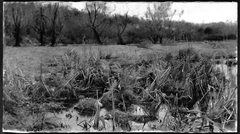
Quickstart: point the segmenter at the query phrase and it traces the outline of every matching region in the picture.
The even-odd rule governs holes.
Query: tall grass
[[[145,123],[149,121],[156,120],[160,108],[163,104],[169,107],[169,117],[164,119],[172,119],[171,124],[167,125],[170,130],[180,132],[202,132],[213,131],[213,128],[217,126],[224,131],[224,125],[232,121],[236,121],[236,99],[237,89],[229,86],[229,81],[225,80],[224,75],[214,69],[214,63],[210,60],[208,56],[202,55],[191,48],[179,50],[178,54],[174,55],[169,53],[162,57],[155,53],[132,58],[127,56],[123,60],[123,57],[115,57],[111,54],[99,49],[95,52],[90,48],[86,48],[80,52],[73,50],[69,50],[63,55],[52,59],[53,66],[45,64],[40,64],[40,77],[36,76],[35,80],[29,80],[22,74],[20,69],[16,70],[10,70],[10,67],[6,67],[6,74],[4,77],[4,90],[4,110],[12,115],[20,114],[12,111],[11,105],[28,105],[29,109],[22,109],[29,112],[29,115],[37,118],[31,120],[38,120],[36,125],[31,126],[28,130],[36,130],[34,127],[39,126],[37,130],[41,130],[46,129],[50,119],[45,119],[43,113],[55,111],[60,111],[64,108],[75,107],[79,114],[92,113],[87,116],[94,116],[94,123],[93,128],[99,130],[99,120],[105,125],[103,117],[99,115],[101,107],[99,105],[100,102],[103,107],[112,112],[113,120],[113,130],[117,130],[119,126],[123,129],[130,120]],[[141,106],[145,111],[146,115],[137,117],[128,114],[133,104]],[[43,68],[48,68],[50,73],[43,73]],[[24,124],[23,118],[17,118],[22,122],[18,124]],[[33,107],[41,107],[42,109],[33,110]],[[128,125],[126,130],[131,130]],[[37,110],[41,111],[35,115]]]
[[[50,126],[53,125],[52,129],[55,128],[60,127],[61,122],[59,122],[59,119],[55,118],[46,118],[44,115],[45,112],[51,111],[52,105],[51,107],[49,102],[49,104],[42,102],[41,103],[33,101],[33,96],[29,94],[29,90],[39,90],[37,85],[39,85],[32,79],[26,78],[22,73],[21,69],[17,66],[13,71],[11,67],[6,64],[4,67],[5,71],[6,70],[3,81],[3,108],[4,106],[3,115],[3,128],[6,129],[16,129],[24,131],[38,131],[46,129],[50,129]],[[55,102],[56,108],[60,106],[56,103]]]

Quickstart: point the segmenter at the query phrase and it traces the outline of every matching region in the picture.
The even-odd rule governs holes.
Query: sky
[[[218,22],[222,21],[225,22],[228,20],[233,22],[237,21],[237,2],[174,2],[172,5],[172,11],[177,10],[176,14],[177,14],[184,10],[184,14],[179,19],[178,15],[173,16],[173,20],[184,20],[188,22],[199,23],[205,23]],[[144,13],[146,12],[147,6],[153,4],[150,2],[108,2],[108,6],[112,9],[115,7],[114,13],[118,13],[123,14],[127,12],[128,10],[128,14],[132,16],[135,15],[140,17],[144,17]],[[84,8],[85,6],[85,2],[71,2],[72,7],[74,7],[80,10]]]

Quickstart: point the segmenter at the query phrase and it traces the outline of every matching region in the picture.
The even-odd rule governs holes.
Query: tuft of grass
[[[100,121],[105,127],[105,121],[99,114],[100,110],[99,101],[103,107],[110,111],[113,121],[113,130],[120,128],[128,131],[132,130],[129,124],[130,119],[139,122],[147,123],[147,120],[157,120],[159,110],[162,104],[166,104],[169,108],[168,114],[165,120],[170,120],[166,127],[171,130],[179,132],[211,132],[216,125],[224,131],[225,124],[236,120],[236,99],[237,89],[226,80],[223,74],[213,68],[215,64],[206,55],[198,53],[195,49],[189,48],[180,50],[175,55],[168,53],[164,58],[157,53],[148,54],[137,57],[124,56],[113,59],[112,53],[106,53],[101,50],[95,51],[90,47],[81,53],[74,50],[69,50],[60,57],[54,57],[52,60],[53,67],[43,63],[39,67],[40,76],[33,80],[25,77],[20,69],[12,70],[7,67],[4,77],[4,87],[3,91],[4,109],[4,119],[10,118],[18,128],[23,127],[23,129],[39,131],[53,126],[60,127],[57,119],[46,119],[43,113],[60,111],[65,107],[69,108],[73,106],[82,115],[94,116],[94,129],[101,130]],[[132,104],[138,105],[144,108],[146,115],[134,117],[129,114]],[[4,120],[4,126],[11,126],[10,120]],[[36,123],[32,125],[23,122],[28,119]],[[33,119],[24,118],[24,116],[28,116]],[[20,113],[15,111],[19,109]]]
[[[139,44],[135,44],[136,47],[140,48],[149,49],[150,48],[150,44],[146,43],[143,43]]]

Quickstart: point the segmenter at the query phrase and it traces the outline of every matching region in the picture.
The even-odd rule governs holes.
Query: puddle
[[[68,132],[113,132],[112,125],[112,120],[104,120],[106,129],[103,128],[103,124],[100,120],[99,123],[100,129],[102,126],[102,129],[100,130],[96,130],[91,127],[87,130],[82,127],[81,127],[85,121],[88,122],[89,125],[93,126],[94,120],[94,116],[90,117],[91,116],[83,116],[79,115],[78,111],[72,108],[66,111],[62,111],[62,112],[58,114],[48,113],[44,116],[47,118],[56,118],[60,119],[59,123],[60,122],[64,124],[64,126],[68,126],[66,128],[62,128],[54,131]],[[156,128],[161,125],[159,121],[154,121],[146,123],[144,127],[143,128],[144,123],[137,123],[133,121],[129,121],[129,123],[131,127],[131,132],[137,131],[146,132],[144,131],[164,132],[159,129],[152,130],[155,126]],[[140,106],[136,105],[134,105],[134,110],[130,113],[133,115],[146,115],[144,111]],[[160,108],[159,115],[158,115],[160,120],[164,120],[163,119],[166,114],[166,106],[162,106],[164,107]],[[100,116],[104,116],[103,117],[109,112],[106,109],[102,108],[100,111]],[[120,127],[116,127],[115,132],[123,132],[123,131]]]
[[[237,85],[237,71],[238,65],[230,67],[229,67],[225,64],[219,64],[215,66],[215,68],[220,70],[220,71],[224,73],[225,77],[227,80],[236,79],[234,80],[236,85]]]
[[[146,115],[146,112],[145,114],[144,109],[137,105],[133,105],[133,109],[134,109],[132,114],[135,115]]]
[[[70,110],[68,111],[64,111],[58,114],[48,113],[45,115],[47,118],[54,117],[56,117],[61,119],[61,123],[65,124],[63,125],[69,126],[66,128],[62,128],[61,131],[84,131],[83,128],[78,125],[76,125],[82,121],[90,119],[90,118],[85,117],[81,117],[76,110]],[[70,113],[72,117],[68,117],[69,114],[70,116]]]
[[[78,111],[76,111],[76,110],[72,108],[67,111],[62,111],[61,113],[57,114],[52,113],[48,113],[44,116],[47,118],[51,118],[52,117],[62,119],[59,121],[68,127],[64,128],[61,128],[61,131],[74,132],[84,132],[89,131],[92,129],[87,130],[83,128],[83,124],[86,122],[88,122],[88,124],[92,126],[94,121],[94,116],[90,117],[91,116],[83,116],[79,115]],[[106,114],[108,112],[104,109],[101,109],[100,114],[100,116],[102,116]],[[106,124],[106,128],[108,128],[110,123],[106,120],[105,122]],[[100,122],[100,126],[102,125]],[[58,131],[60,130],[55,130]],[[89,129],[89,126],[88,127]]]

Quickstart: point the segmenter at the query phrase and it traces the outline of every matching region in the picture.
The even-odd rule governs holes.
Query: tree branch
[[[91,28],[93,24],[91,14],[88,8],[89,4],[88,6],[86,2],[86,8],[88,13],[89,19],[90,24],[91,22],[91,26],[90,26]]]
[[[106,28],[107,24],[105,24],[103,28],[102,27],[102,31],[98,34],[101,36],[103,32]]]
[[[102,23],[106,21],[105,17],[99,24],[94,27],[96,28],[102,24]]]
[[[97,16],[98,10],[100,6],[99,5],[97,9],[96,7],[96,3],[94,3],[94,16],[93,25],[94,25],[97,18]]]

